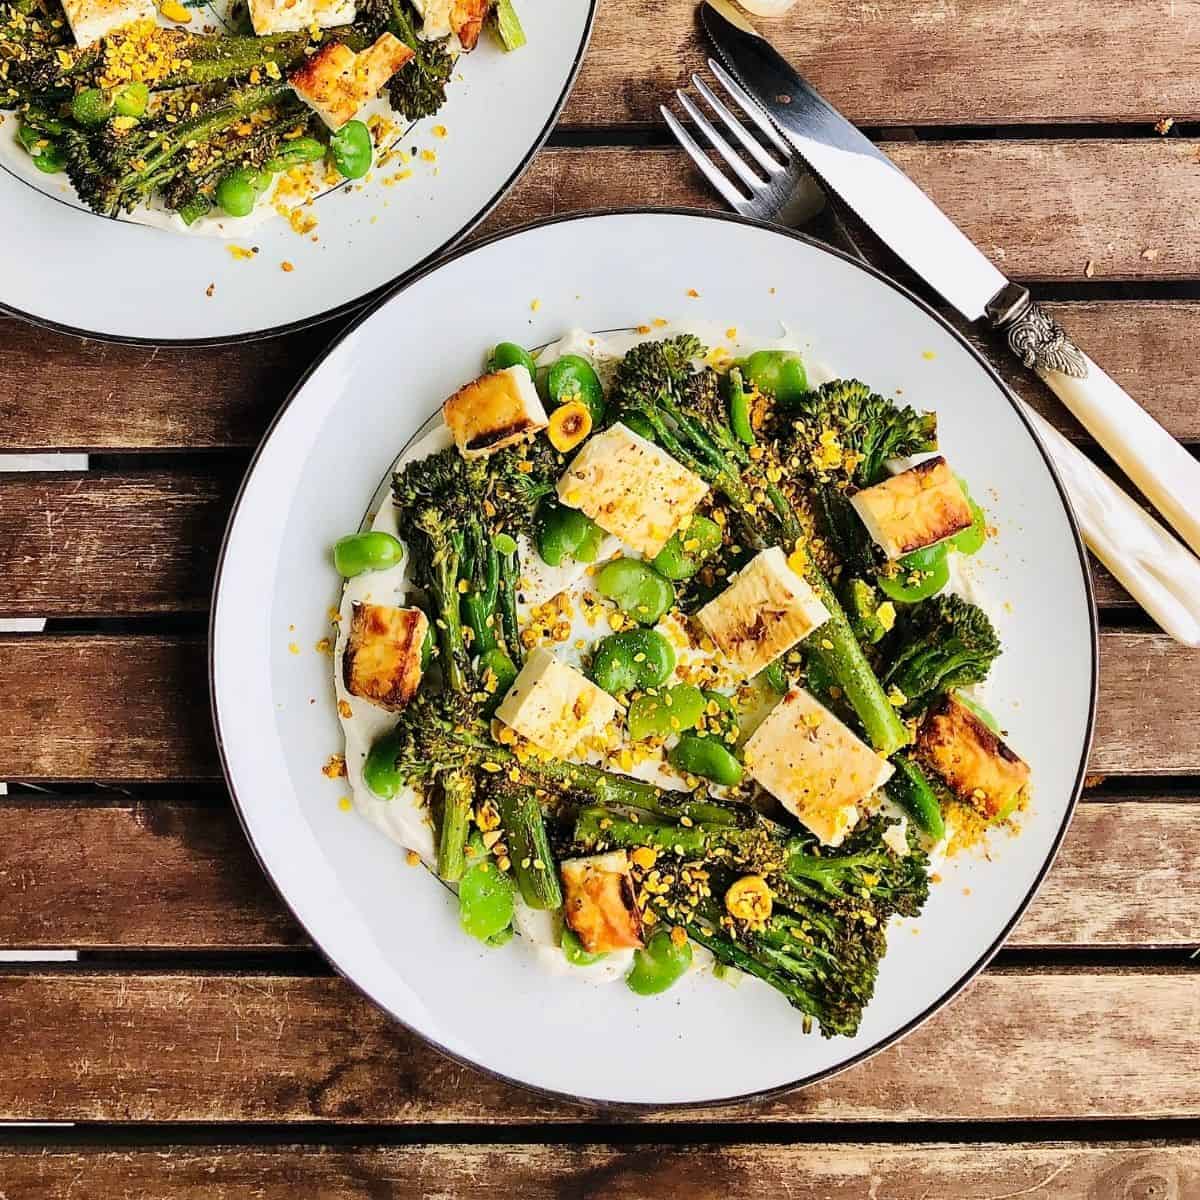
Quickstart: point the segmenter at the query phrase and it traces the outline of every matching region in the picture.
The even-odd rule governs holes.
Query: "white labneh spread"
[[[377,798],[364,783],[362,769],[371,745],[395,724],[395,715],[347,692],[341,666],[354,603],[365,602],[401,606],[411,602],[407,555],[398,566],[348,579],[343,590],[333,662],[338,714],[344,732],[346,772],[355,810],[395,842],[416,853],[432,870],[437,855],[432,821],[419,795],[409,788],[390,801]],[[685,326],[660,326],[647,333],[594,334],[575,329],[534,356],[542,367],[572,353],[590,359],[607,388],[617,361],[634,344],[690,331],[711,347],[720,347],[734,358],[755,349],[784,349],[802,352],[809,381],[815,385],[835,377],[812,360],[809,349],[785,331],[778,338],[740,341],[714,325],[690,322]],[[617,981],[627,974],[633,951],[612,952],[590,967],[569,964],[559,947],[561,927],[559,916],[527,907],[518,896],[514,924],[521,946],[548,970],[597,983]],[[575,600],[586,590],[587,565],[571,562],[553,568],[541,562],[533,546],[521,538],[521,587],[518,610],[523,628],[532,611],[562,593]],[[569,604],[567,618],[573,623],[569,638],[551,643],[555,655],[576,667],[595,643],[611,630],[603,620],[590,624],[576,604]],[[415,440],[395,461],[392,471],[454,444],[439,416],[436,426]],[[627,774],[668,787],[683,788],[681,777],[661,759],[649,758],[624,768]],[[707,656],[691,645],[678,621],[669,615],[656,626],[674,646],[679,664]],[[389,487],[366,528],[387,532],[404,541]],[[980,603],[970,563],[955,561],[950,588]],[[611,535],[604,542],[597,561],[622,553],[635,556]],[[766,695],[760,712],[744,712],[740,723],[747,734],[771,707]],[[712,965],[712,955],[694,945],[693,970]],[[900,813],[886,800],[884,810]]]

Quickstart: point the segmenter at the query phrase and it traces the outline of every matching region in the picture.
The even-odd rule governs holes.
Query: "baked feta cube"
[[[654,557],[691,514],[709,490],[706,483],[663,450],[618,422],[603,432],[588,439],[558,483],[558,498],[566,505],[581,510],[600,527],[646,557]]]
[[[850,497],[850,501],[873,539],[883,550],[888,559],[895,559],[941,541],[969,527],[973,521],[970,506],[961,486],[943,458],[938,455],[880,483],[861,490]]]
[[[837,717],[807,692],[793,687],[775,706],[744,745],[744,763],[749,774],[825,844],[837,847],[858,821],[862,802],[884,785],[893,773],[892,765],[866,745]]]
[[[413,57],[413,51],[390,33],[383,33],[371,46],[357,53],[343,43],[330,41],[292,72],[288,79],[296,95],[312,109],[330,129],[337,130],[353,118],[362,106],[372,100],[395,72]]]
[[[463,387],[443,403],[443,417],[464,457],[482,457],[531,437],[548,425],[548,417],[526,366],[517,364],[482,376]]]
[[[351,24],[356,18],[355,0],[248,0],[250,17],[254,32],[260,36],[276,33],[292,32],[308,29],[315,25],[320,28],[332,28]]]
[[[343,682],[349,693],[390,711],[400,711],[416,692],[421,680],[421,650],[428,628],[427,618],[421,610],[355,602],[342,662]]]
[[[772,547],[759,553],[737,573],[730,585],[696,613],[696,620],[729,660],[747,676],[755,674],[827,621],[830,614],[807,582],[791,569],[781,547]]]
[[[564,894],[563,919],[576,935],[586,952],[596,954],[642,946],[642,921],[635,899],[630,864],[625,850],[565,860],[559,865]]]
[[[78,47],[87,47],[121,26],[140,20],[154,21],[156,17],[156,8],[152,0],[63,0],[63,9]]]
[[[453,34],[458,38],[463,50],[470,51],[477,43],[483,23],[491,6],[492,0],[414,0],[414,5],[423,19],[421,34],[427,41],[445,38]]]
[[[516,679],[496,710],[496,717],[534,745],[559,759],[569,757],[582,742],[603,738],[620,711],[617,702],[578,670],[562,662],[547,647],[538,647],[530,653]]]
[[[917,750],[920,757],[942,779],[958,797],[991,818],[1011,812],[1029,781],[1031,768],[991,729],[952,693],[947,693],[929,709],[918,733]]]

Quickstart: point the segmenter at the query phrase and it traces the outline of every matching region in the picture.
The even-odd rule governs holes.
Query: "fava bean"
[[[894,575],[881,574],[877,580],[879,589],[892,600],[907,603],[916,603],[941,591],[949,583],[948,552],[947,544],[943,542],[897,559],[898,572]]]
[[[784,408],[796,407],[809,390],[806,373],[801,356],[796,351],[755,351],[744,361],[745,376],[758,391],[774,396],[777,403]]]
[[[723,539],[721,527],[706,517],[694,516],[686,529],[676,532],[651,562],[652,568],[669,580],[682,581],[692,578],[700,569],[704,562],[720,549]]]
[[[98,88],[92,87],[83,89],[75,94],[71,102],[71,114],[76,121],[85,126],[98,126],[110,117],[114,110],[113,96]]]
[[[973,520],[969,527],[952,536],[949,540],[953,549],[967,556],[972,555],[979,551],[987,540],[986,516],[983,510],[971,497],[964,481],[959,476],[958,481],[969,504]]]
[[[342,537],[333,546],[333,559],[336,570],[344,577],[353,577],[366,572],[390,568],[403,560],[404,546],[395,536],[382,531],[367,531]]]
[[[129,83],[117,88],[113,93],[113,107],[117,115],[138,118],[142,117],[148,108],[150,92],[147,83],[138,81]]]
[[[539,555],[548,566],[559,566],[567,557],[586,562],[593,561],[603,538],[603,531],[582,512],[550,500],[539,509],[535,542]]]
[[[591,414],[593,425],[598,424],[604,416],[605,406],[603,391],[599,378],[591,364],[583,356],[569,354],[563,356],[550,366],[546,383],[549,399],[556,405],[578,399],[585,404]]]
[[[734,786],[742,780],[744,771],[741,764],[719,739],[711,737],[700,737],[693,734],[684,734],[668,754],[668,761],[679,771],[704,778],[723,786]]]
[[[532,378],[536,378],[537,370],[536,364],[529,352],[519,345],[512,342],[501,342],[496,345],[487,363],[487,372],[492,373],[516,365],[524,365]]]
[[[253,209],[259,197],[269,183],[269,175],[262,170],[245,167],[240,167],[233,170],[218,183],[215,192],[215,197],[218,204],[229,216],[237,218],[247,216]]]
[[[365,176],[373,164],[374,146],[370,130],[363,121],[351,120],[330,135],[329,147],[334,166],[345,179],[357,179]]]
[[[304,164],[322,159],[326,155],[327,147],[317,139],[305,136],[293,139],[284,143],[273,157],[264,164],[266,170],[274,172],[283,172]]]
[[[653,626],[667,611],[675,601],[675,591],[673,585],[649,565],[641,560],[619,557],[605,564],[595,575],[595,587],[600,594],[615,601],[621,609],[643,625]]]
[[[607,957],[607,953],[593,953],[586,951],[578,937],[571,929],[564,927],[560,941],[560,947],[566,960],[572,965],[581,967],[593,965]]]
[[[675,653],[670,643],[660,634],[652,630],[629,630],[604,637],[597,646],[592,662],[591,675],[596,684],[614,696],[637,688],[643,689],[660,686],[670,676],[675,666]]]
[[[464,873],[458,885],[459,914],[460,924],[464,931],[482,941],[494,943],[512,923],[514,912],[514,890],[511,880],[487,855],[480,843],[474,841],[468,848],[468,860],[471,864]]]
[[[700,689],[691,684],[683,683],[636,697],[628,708],[627,721],[630,738],[640,740],[653,736],[665,737],[694,728],[704,714],[705,698]]]
[[[373,744],[364,762],[363,769],[363,779],[370,791],[381,799],[393,800],[405,782],[395,763],[401,748],[401,740],[398,734],[394,731],[384,735]]]
[[[635,950],[633,966],[626,978],[628,988],[639,995],[647,996],[661,993],[667,990],[683,976],[691,965],[693,956],[691,944],[685,939],[678,945],[668,930],[660,929],[650,937],[644,949]]]
[[[28,125],[21,125],[18,130],[18,139],[29,153],[36,168],[44,173],[53,174],[62,171],[66,164],[65,155],[60,146],[45,133]]]

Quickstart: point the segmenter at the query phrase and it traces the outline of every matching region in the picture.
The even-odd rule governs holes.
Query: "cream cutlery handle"
[[[1200,560],[1158,523],[1061,434],[1032,409],[1023,404],[1024,410],[1042,439],[1065,486],[1085,540],[1091,550],[1165,632],[1187,646],[1200,646]]]
[[[1195,552],[1200,554],[1200,463],[1086,354],[1075,346],[1063,329],[1036,304],[1031,304],[1005,329],[1011,349],[1039,375]]]

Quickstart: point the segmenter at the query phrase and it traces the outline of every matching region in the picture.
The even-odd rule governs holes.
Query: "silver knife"
[[[1042,378],[1195,551],[1200,554],[1200,463],[1071,340],[1061,326],[1033,302],[1028,290],[1008,280],[951,221],[893,162],[816,92],[727,0],[705,0],[701,19],[727,69],[764,109],[817,177],[889,247],[969,321],[983,321],[1006,337],[1010,350]]]

